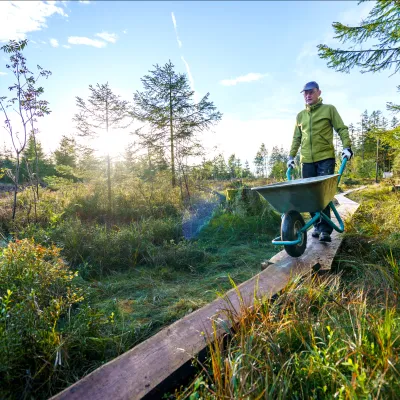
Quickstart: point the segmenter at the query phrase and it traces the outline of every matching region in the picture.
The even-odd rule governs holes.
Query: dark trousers
[[[302,177],[307,178],[334,174],[335,164],[335,160],[336,159],[332,158],[327,159],[312,163],[302,163]],[[332,233],[333,229],[326,221],[321,218],[320,220],[314,223],[314,227],[320,232],[324,232],[330,234]],[[323,211],[325,215],[327,215],[330,219],[330,209],[329,204]],[[316,213],[311,213],[312,218]]]

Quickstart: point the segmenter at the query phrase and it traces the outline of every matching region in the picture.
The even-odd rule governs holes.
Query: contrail
[[[189,65],[181,54],[181,58],[185,65],[187,72],[191,88],[191,89],[194,93],[194,99],[197,104],[198,101],[198,96],[195,90],[194,80],[192,75],[190,69]],[[171,12],[172,21],[173,23],[179,48],[182,48],[182,43],[178,35],[177,24],[175,16],[173,12]]]
[[[192,91],[194,91],[194,99],[196,103],[198,102],[198,98],[197,93],[195,90],[194,84],[194,80],[190,70],[190,68],[188,64],[182,55],[181,58],[184,63],[186,67],[187,72],[190,84]]]
[[[176,34],[176,38],[180,49],[181,47],[182,49],[182,43],[180,39],[179,38],[177,27],[176,19],[174,14],[175,13],[171,12],[172,19],[174,27],[175,32]]]

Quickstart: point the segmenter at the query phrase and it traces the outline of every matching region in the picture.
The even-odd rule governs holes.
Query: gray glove
[[[295,162],[293,157],[291,156],[289,156],[289,158],[287,162],[287,168],[295,168]]]

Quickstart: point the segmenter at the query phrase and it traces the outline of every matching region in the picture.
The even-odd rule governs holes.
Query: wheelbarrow
[[[271,241],[275,245],[283,245],[287,253],[293,257],[300,257],[305,251],[307,244],[307,230],[312,227],[314,223],[322,218],[335,230],[339,232],[344,232],[344,224],[332,201],[336,192],[339,183],[347,162],[346,156],[341,164],[338,174],[336,174],[292,180],[290,167],[287,171],[287,181],[259,187],[252,188],[268,201],[276,210],[282,214],[281,227],[281,235]],[[338,226],[326,215],[322,212],[328,204],[332,210],[340,226]],[[306,223],[300,213],[312,212],[316,214]]]

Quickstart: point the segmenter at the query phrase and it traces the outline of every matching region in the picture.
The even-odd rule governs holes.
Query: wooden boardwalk
[[[216,321],[220,324],[228,324],[224,311],[227,307],[226,300],[220,298],[179,320],[117,358],[104,365],[52,398],[54,400],[113,400],[160,399],[165,391],[172,385],[179,384],[180,379],[191,373],[191,360],[207,347],[205,336],[212,336],[212,320]],[[305,253],[299,259],[292,258],[283,251],[272,257],[270,266],[249,280],[238,286],[246,307],[252,305],[254,297],[271,296],[280,292],[294,275],[309,272],[316,266],[325,269],[329,269],[342,240],[341,235],[336,232],[332,233],[332,243],[322,243],[311,237],[311,231],[308,231],[308,245]],[[340,205],[336,208],[343,219],[350,218],[357,209],[358,204],[344,197],[349,191],[335,197]],[[241,304],[236,291],[232,289],[226,295],[234,309],[239,311]]]

